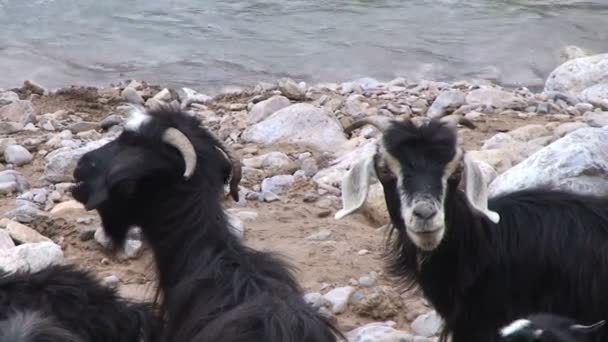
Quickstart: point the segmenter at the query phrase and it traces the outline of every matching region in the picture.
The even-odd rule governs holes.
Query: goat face
[[[536,314],[524,319],[519,319],[512,322],[500,330],[500,334],[503,340],[511,342],[578,342],[587,341],[592,335],[600,330],[605,324],[604,320],[588,325],[582,325],[577,323],[571,319],[551,314]]]
[[[139,220],[151,206],[164,197],[180,185],[184,185],[184,189],[197,189],[204,188],[211,192],[222,193],[224,185],[233,169],[230,158],[211,134],[200,127],[197,120],[170,108],[162,108],[153,112],[134,112],[130,120],[126,123],[124,131],[115,140],[85,154],[79,160],[73,174],[76,183],[72,190],[72,196],[84,205],[87,210],[98,210],[105,230],[115,242],[120,243],[126,236],[129,226],[140,224]],[[233,176],[238,173],[237,186],[240,175],[240,172],[232,172]]]
[[[472,207],[497,223],[498,215],[487,210],[487,185],[493,176],[482,163],[474,161],[459,148],[458,136],[454,128],[453,116],[440,120],[433,120],[427,123],[410,120],[402,121],[388,121],[376,118],[358,121],[346,129],[347,133],[366,124],[372,124],[382,130],[383,134],[375,156],[364,158],[353,166],[343,181],[342,186],[343,209],[334,216],[339,219],[357,210],[365,202],[370,176],[377,176],[384,188],[386,205],[394,225],[405,229],[407,235],[418,248],[424,251],[432,251],[440,245],[446,231],[444,208],[447,191],[451,188],[447,183],[458,184],[463,170],[466,175],[466,194]]]

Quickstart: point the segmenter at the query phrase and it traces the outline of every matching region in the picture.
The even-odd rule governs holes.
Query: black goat
[[[53,265],[33,273],[20,271],[0,274],[0,341],[71,341],[102,342],[106,341],[129,342],[148,341],[154,340],[158,324],[153,305],[133,302],[120,298],[113,289],[100,285],[89,272],[77,269],[72,265]]]
[[[174,107],[165,106],[146,112],[135,111],[121,135],[113,141],[82,156],[73,175],[78,182],[72,191],[73,196],[90,210],[96,209],[102,220],[103,228],[118,246],[124,241],[127,230],[132,225],[140,226],[153,251],[159,277],[162,313],[166,320],[162,341],[200,341],[231,342],[244,341],[291,342],[313,342],[336,341],[336,335],[342,336],[328,318],[318,313],[302,299],[303,292],[294,278],[287,264],[271,253],[258,252],[243,245],[231,231],[220,201],[224,185],[233,168],[229,155],[218,140],[194,118],[186,115]]]
[[[346,129],[347,133],[366,124],[372,124],[384,131],[376,153],[353,166],[343,181],[343,209],[335,215],[339,219],[355,211],[365,202],[370,177],[375,174],[382,184],[392,227],[388,242],[388,270],[408,288],[418,285],[445,322],[441,341],[451,334],[454,342],[485,342],[498,341],[498,328],[517,318],[537,312],[551,312],[583,321],[599,320],[608,316],[608,297],[604,292],[608,279],[608,199],[550,189],[528,189],[487,199],[488,169],[462,151],[453,125],[437,120],[417,124],[411,121],[392,121],[374,117],[355,123]],[[463,171],[465,192],[458,188]],[[599,338],[608,339],[608,334],[604,333]]]
[[[514,321],[500,330],[500,333],[504,340],[510,342],[583,342],[590,341],[590,337],[597,332],[605,325],[606,321],[602,320],[589,325],[582,325],[569,318],[545,313],[532,315],[524,319],[519,319]]]

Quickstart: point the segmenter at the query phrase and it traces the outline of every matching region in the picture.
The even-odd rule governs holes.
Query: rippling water
[[[490,78],[504,84],[539,85],[559,62],[559,50],[566,45],[578,45],[596,52],[606,52],[608,45],[608,0],[585,1],[547,0],[244,0],[146,0],[0,0],[0,87],[17,86],[25,79],[32,79],[51,87],[73,84],[103,85],[127,78],[143,79],[173,86],[191,86],[205,91],[227,85],[249,85],[286,76],[309,82],[343,81],[365,76],[388,79],[398,76],[449,80],[476,77]]]

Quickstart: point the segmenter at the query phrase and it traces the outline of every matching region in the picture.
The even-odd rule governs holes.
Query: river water
[[[229,85],[246,85],[288,77],[313,83],[344,81],[366,76],[387,80],[398,76],[442,80],[484,77],[508,85],[541,86],[549,72],[560,63],[559,50],[566,45],[577,45],[595,52],[608,52],[608,0],[583,1],[561,0],[197,0],[0,0],[0,87],[18,86],[24,79],[31,79],[51,88],[73,84],[104,85],[121,80],[134,78],[174,86],[190,86],[200,90],[210,90]]]

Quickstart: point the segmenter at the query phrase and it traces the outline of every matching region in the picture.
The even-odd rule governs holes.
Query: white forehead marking
[[[130,113],[129,118],[123,127],[127,130],[134,131],[138,131],[141,126],[149,121],[153,118],[139,108],[134,108]]]
[[[503,337],[510,335],[523,329],[531,325],[530,321],[526,319],[518,319],[507,326],[503,328],[502,328],[500,332]]]

